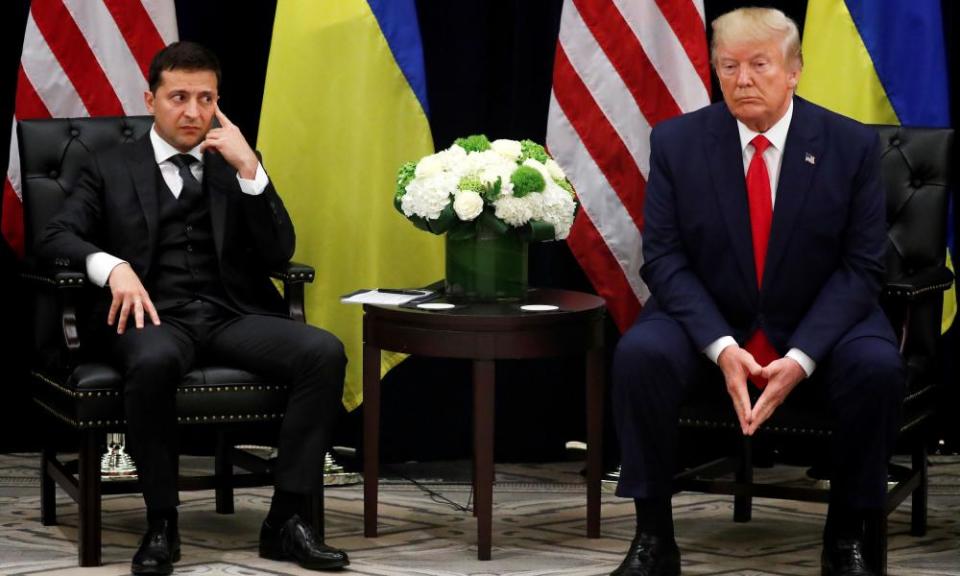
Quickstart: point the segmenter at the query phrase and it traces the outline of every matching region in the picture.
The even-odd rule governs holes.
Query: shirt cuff
[[[90,281],[95,285],[99,287],[105,286],[113,269],[119,264],[126,262],[105,252],[97,252],[87,256],[85,262],[87,275]]]
[[[731,345],[737,346],[736,340],[731,336],[724,336],[719,338],[707,346],[703,351],[706,356],[714,363],[718,363],[719,356],[725,348]]]
[[[812,375],[816,367],[816,362],[806,354],[797,348],[791,348],[785,356],[794,360],[802,367],[808,378]]]
[[[242,192],[249,195],[261,195],[268,184],[269,180],[260,162],[259,161],[254,179],[244,179],[237,173],[237,178]]]

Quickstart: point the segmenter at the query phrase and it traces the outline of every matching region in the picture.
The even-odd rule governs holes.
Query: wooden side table
[[[581,354],[586,356],[587,458],[587,536],[593,538],[599,537],[604,372],[603,365],[604,302],[598,296],[565,290],[534,289],[523,304],[557,305],[554,311],[526,312],[516,303],[465,304],[449,310],[431,311],[402,306],[364,305],[363,333],[364,451],[364,533],[368,538],[377,536],[379,452],[380,382],[381,349],[423,356],[470,359],[473,363],[474,480],[475,509],[478,525],[478,559],[487,561],[491,555],[492,490],[494,475],[493,441],[495,374],[495,361],[499,359],[530,359]]]

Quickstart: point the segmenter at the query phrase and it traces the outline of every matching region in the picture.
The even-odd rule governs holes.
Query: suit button
[[[191,225],[186,225],[185,230],[188,233],[192,231],[193,229]]]
[[[187,245],[186,249],[188,253],[193,251],[192,245]]]

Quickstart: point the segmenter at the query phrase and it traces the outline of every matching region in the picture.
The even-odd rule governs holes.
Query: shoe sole
[[[277,561],[288,561],[293,562],[306,569],[313,570],[326,570],[344,568],[350,564],[349,560],[343,561],[331,561],[312,563],[303,563],[298,561],[294,558],[280,553],[276,553],[268,550],[260,549],[258,554],[262,558]]]

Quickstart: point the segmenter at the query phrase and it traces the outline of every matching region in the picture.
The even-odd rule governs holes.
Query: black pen
[[[405,289],[378,288],[377,291],[381,293],[393,294],[410,295],[424,295],[429,292],[425,290]]]

